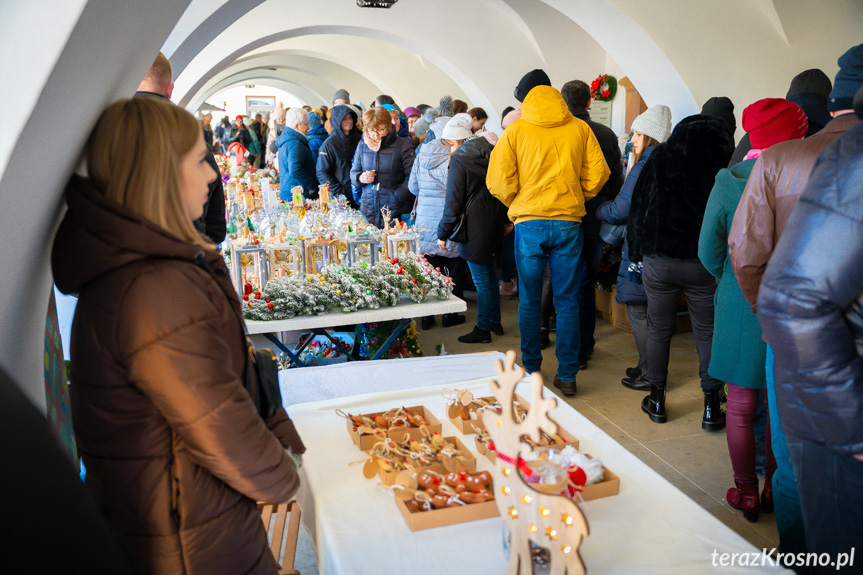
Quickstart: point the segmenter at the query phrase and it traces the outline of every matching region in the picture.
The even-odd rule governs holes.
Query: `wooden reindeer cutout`
[[[586,520],[578,506],[571,500],[562,496],[538,491],[525,482],[519,473],[520,453],[529,446],[520,439],[525,435],[537,443],[541,442],[541,433],[556,434],[559,426],[547,415],[556,405],[555,398],[543,398],[543,382],[541,374],[534,372],[531,376],[531,405],[524,419],[517,418],[513,403],[516,385],[524,377],[524,369],[515,366],[515,352],[511,350],[506,354],[506,362],[496,361],[497,380],[492,380],[490,388],[502,408],[502,415],[490,410],[483,412],[483,420],[493,442],[497,455],[494,485],[496,500],[501,516],[511,531],[510,559],[507,575],[534,575],[530,542],[548,549],[550,554],[550,575],[584,575],[586,571],[578,551],[581,541],[589,532]]]

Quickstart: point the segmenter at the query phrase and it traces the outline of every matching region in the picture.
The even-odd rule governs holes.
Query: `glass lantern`
[[[231,244],[231,260],[233,281],[238,294],[243,295],[245,285],[250,283],[255,290],[263,290],[269,279],[269,269],[266,249],[262,246],[253,244],[243,245]]]
[[[348,267],[362,263],[368,263],[368,265],[373,266],[377,263],[378,248],[376,239],[367,233],[365,235],[359,234],[348,234],[345,239],[347,246],[347,263]]]
[[[337,248],[338,240],[319,237],[312,239],[308,239],[303,242],[305,261],[305,274],[318,274],[325,265],[338,264],[340,260],[338,255]]]
[[[387,247],[386,249],[387,257],[392,258],[405,257],[409,253],[420,254],[420,235],[412,232],[404,232],[402,233],[390,234],[386,236],[387,242]]]
[[[268,258],[268,272],[270,278],[281,277],[299,277],[304,270],[302,249],[298,244],[284,243],[272,243],[266,247]]]

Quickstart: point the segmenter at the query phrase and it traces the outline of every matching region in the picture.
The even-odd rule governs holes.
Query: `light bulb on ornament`
[[[518,510],[513,507],[512,506],[509,510],[509,515],[513,518],[517,518],[518,516]]]
[[[528,529],[530,533],[536,533],[538,529],[536,525],[532,524],[531,524]]]
[[[532,498],[528,494],[524,494],[522,498],[523,503],[527,505],[528,504],[531,502]]]
[[[568,554],[572,551],[572,547],[567,545],[562,546],[562,548],[563,554]]]
[[[563,513],[561,518],[565,525],[570,526],[574,525],[573,524],[573,518],[566,513]]]
[[[502,486],[501,490],[504,495],[508,495],[510,492],[510,488],[507,486]]]
[[[511,474],[511,470],[509,468],[505,467],[503,467],[502,470],[502,472],[504,476],[508,476]]]
[[[549,516],[550,512],[550,510],[546,507],[541,507],[540,510],[541,515],[545,517]]]

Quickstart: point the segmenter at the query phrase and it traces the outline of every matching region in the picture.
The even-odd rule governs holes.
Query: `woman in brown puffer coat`
[[[205,161],[206,149],[199,126],[190,114],[166,101],[142,97],[115,103],[103,113],[85,148],[89,178],[73,176],[65,193],[69,208],[53,244],[52,265],[57,287],[79,297],[72,333],[71,405],[77,444],[87,469],[86,481],[106,501],[145,572],[159,575],[272,574],[277,572],[255,500],[287,501],[298,491],[299,478],[292,454],[300,455],[305,449],[284,409],[266,422],[261,419],[245,386],[246,353],[239,304],[220,254],[195,231],[192,222],[202,214],[209,183],[218,177]]]

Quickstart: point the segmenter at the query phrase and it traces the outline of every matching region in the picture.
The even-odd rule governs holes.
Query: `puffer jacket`
[[[701,226],[707,202],[715,181],[716,174],[727,165],[733,152],[733,146],[727,138],[727,125],[719,118],[694,114],[680,121],[666,142],[657,145],[650,159],[644,166],[633,191],[631,211],[627,226],[627,239],[632,261],[639,262],[645,255],[688,261],[698,261],[698,244]]]
[[[486,186],[486,179],[491,152],[494,146],[483,136],[466,141],[451,157],[448,176],[444,212],[437,229],[437,238],[445,240],[449,239],[458,217],[463,213],[469,198],[479,194],[467,214],[467,241],[459,245],[463,258],[472,263],[485,265],[494,263],[496,255],[500,253],[500,247],[504,236],[503,228],[509,222],[504,205],[490,194]]]
[[[450,241],[446,250],[441,250],[437,244],[437,229],[444,214],[451,148],[440,141],[440,135],[450,117],[439,117],[432,123],[430,130],[434,131],[437,137],[434,141],[423,147],[417,155],[409,179],[409,189],[416,198],[416,227],[424,226],[425,230],[421,235],[420,247],[422,254],[447,257],[457,257],[461,255],[459,244]]]
[[[580,222],[586,213],[585,202],[597,195],[609,178],[610,172],[597,139],[586,123],[573,117],[559,91],[549,86],[539,86],[532,89],[524,99],[521,118],[507,127],[491,155],[487,179],[487,187],[491,193],[508,207],[508,217],[516,223],[537,219],[548,219]]]
[[[863,223],[863,124],[858,124],[822,150],[806,187],[787,223],[765,272],[757,302],[758,315],[767,341],[774,349],[776,392],[783,429],[798,438],[825,445],[841,455],[863,454],[863,275],[859,270],[863,255],[861,232]]]
[[[322,124],[319,124],[308,131],[307,138],[312,156],[316,162],[321,146],[328,137],[326,130]]]
[[[398,136],[395,131],[391,130],[383,139],[379,151],[375,152],[370,149],[363,139],[357,147],[350,173],[354,199],[360,206],[360,210],[370,224],[382,228],[384,223],[381,212],[382,208],[388,208],[392,219],[399,219],[401,215],[410,213],[413,207],[414,197],[409,190],[408,184],[415,157],[411,141]],[[361,184],[358,177],[366,170],[375,170],[376,176],[374,184]]]
[[[307,198],[317,198],[318,192],[318,184],[315,171],[315,164],[308,141],[305,136],[293,128],[286,127],[276,141],[278,149],[280,184],[280,200],[291,201],[291,187],[298,185],[303,187],[303,195]]]
[[[644,166],[657,145],[653,145],[648,147],[630,171],[616,198],[611,202],[604,203],[597,208],[596,215],[600,221],[615,225],[626,225],[629,216],[633,191]],[[624,240],[622,258],[618,272],[617,281],[616,301],[621,304],[642,305],[647,305],[646,293],[639,273],[628,271],[632,262],[629,255],[629,247],[626,238]]]
[[[859,121],[854,114],[845,114],[834,119],[818,133],[805,139],[783,142],[766,149],[756,161],[737,209],[729,236],[729,253],[732,266],[744,297],[751,304],[755,304],[762,277],[775,247],[796,204],[808,181],[819,152]]]
[[[53,276],[61,292],[79,295],[72,331],[70,394],[76,442],[87,469],[86,481],[110,507],[143,571],[154,575],[275,574],[277,570],[255,501],[288,501],[299,488],[299,475],[285,448],[301,453],[304,448],[284,410],[264,423],[244,386],[246,353],[238,306],[222,256],[183,241],[101,195],[87,180],[74,175],[65,193],[69,208],[55,238],[52,255]]]
[[[356,128],[357,116],[348,106],[335,106],[332,111],[330,118],[334,129],[323,143],[316,158],[316,173],[319,184],[329,184],[332,197],[344,196],[356,208],[353,198],[350,177],[351,163],[358,144],[362,137],[362,132]],[[348,116],[353,117],[355,128],[346,136],[341,129],[341,122]]]

